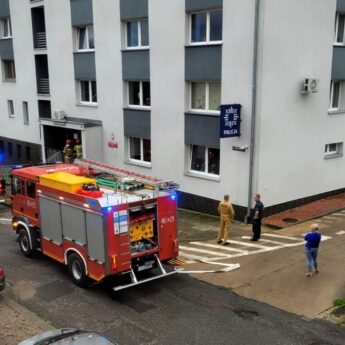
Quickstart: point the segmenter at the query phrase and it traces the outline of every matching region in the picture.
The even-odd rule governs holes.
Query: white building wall
[[[43,52],[48,54],[52,110],[64,110],[68,116],[102,121],[103,136],[95,133],[93,138],[104,148],[98,160],[165,179],[172,179],[181,184],[181,191],[218,200],[225,193],[229,193],[234,204],[246,206],[248,193],[249,153],[233,151],[232,146],[249,146],[251,119],[253,44],[255,0],[223,0],[222,91],[222,104],[242,103],[241,138],[221,139],[220,181],[187,176],[189,152],[186,148],[184,134],[185,113],[189,106],[188,86],[185,80],[185,47],[188,43],[189,23],[184,0],[149,0],[151,107],[151,129],[152,169],[125,164],[127,154],[123,126],[123,109],[125,102],[121,55],[123,37],[119,0],[94,0],[93,13],[94,18],[95,48],[98,106],[79,106],[73,63],[73,35],[69,0],[44,0],[48,50]],[[345,141],[345,117],[341,115],[328,115],[329,89],[331,71],[336,0],[261,0],[257,128],[254,190],[261,193],[266,206],[297,199],[343,187],[344,158],[324,160],[324,144]],[[16,83],[0,83],[0,120],[1,136],[40,144],[35,67],[30,6],[30,1],[10,0],[17,79]],[[300,95],[299,86],[302,79],[311,76],[320,79],[320,93],[305,96]],[[30,126],[23,125],[22,100],[29,103]],[[8,119],[7,99],[14,99],[15,119]],[[108,148],[107,142],[112,139],[119,143],[118,149]]]
[[[256,153],[256,169],[258,173],[256,177],[257,190],[262,194],[266,206],[297,199],[344,187],[343,176],[345,171],[343,157],[324,160],[324,144],[345,141],[345,116],[333,117],[328,115],[329,95],[334,33],[334,23],[336,8],[336,1],[312,0],[263,0],[260,33],[260,69],[258,121],[258,132],[259,136]],[[299,89],[300,83],[305,77],[315,77],[320,79],[320,92],[302,96]]]
[[[13,44],[16,73],[16,82],[0,82],[0,120],[1,136],[34,143],[40,143],[38,120],[37,91],[36,84],[35,63],[33,51],[33,38],[32,33],[30,5],[29,1],[14,0],[10,0],[10,6],[12,26]],[[28,102],[29,116],[30,125],[24,125],[22,101]],[[9,118],[8,113],[7,100],[13,100],[15,117]]]
[[[249,146],[250,142],[252,103],[253,43],[255,10],[255,1],[251,0],[244,0],[240,1],[232,0],[225,0],[223,3],[223,29],[222,74],[222,104],[229,104],[238,103],[242,105],[241,137],[221,139],[221,159],[220,163],[221,175],[220,177],[221,181],[217,198],[221,197],[221,192],[226,192],[230,194],[231,199],[235,204],[245,206],[247,203],[249,176],[249,158],[250,152],[248,148],[246,152],[232,151],[233,146]]]

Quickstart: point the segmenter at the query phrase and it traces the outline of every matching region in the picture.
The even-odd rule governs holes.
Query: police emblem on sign
[[[235,137],[240,136],[241,110],[241,104],[231,104],[229,105],[221,105],[220,126],[220,138]]]

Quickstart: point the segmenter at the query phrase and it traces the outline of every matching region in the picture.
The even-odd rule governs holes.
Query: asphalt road
[[[297,316],[281,311],[270,306],[242,298],[223,289],[193,279],[185,275],[177,275],[117,293],[112,292],[110,283],[97,285],[85,291],[73,285],[64,266],[42,256],[35,259],[28,259],[22,256],[15,238],[8,225],[0,224],[0,264],[5,267],[11,291],[23,305],[57,327],[70,326],[84,329],[100,331],[121,345],[156,344],[168,345],[181,344],[211,344],[220,345],[225,344],[246,345],[250,344],[261,345],[312,345],[345,344],[345,329],[323,321],[308,321]],[[6,213],[0,213],[0,217],[6,217]]]

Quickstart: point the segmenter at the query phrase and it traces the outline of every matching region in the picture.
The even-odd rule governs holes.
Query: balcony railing
[[[38,84],[38,93],[41,94],[50,94],[50,91],[49,78],[40,78]]]
[[[46,49],[47,47],[46,36],[46,32],[37,32],[35,37],[35,41],[34,48],[37,49]]]

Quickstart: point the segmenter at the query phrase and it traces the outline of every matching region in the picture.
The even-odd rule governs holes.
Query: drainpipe
[[[257,74],[258,52],[259,30],[260,1],[261,0],[255,0],[255,11],[254,34],[254,40],[253,63],[252,88],[252,105],[251,126],[250,149],[249,175],[248,192],[248,204],[247,213],[244,221],[248,224],[250,220],[252,199],[253,189],[254,165],[255,142],[256,126],[256,119],[257,97]]]

